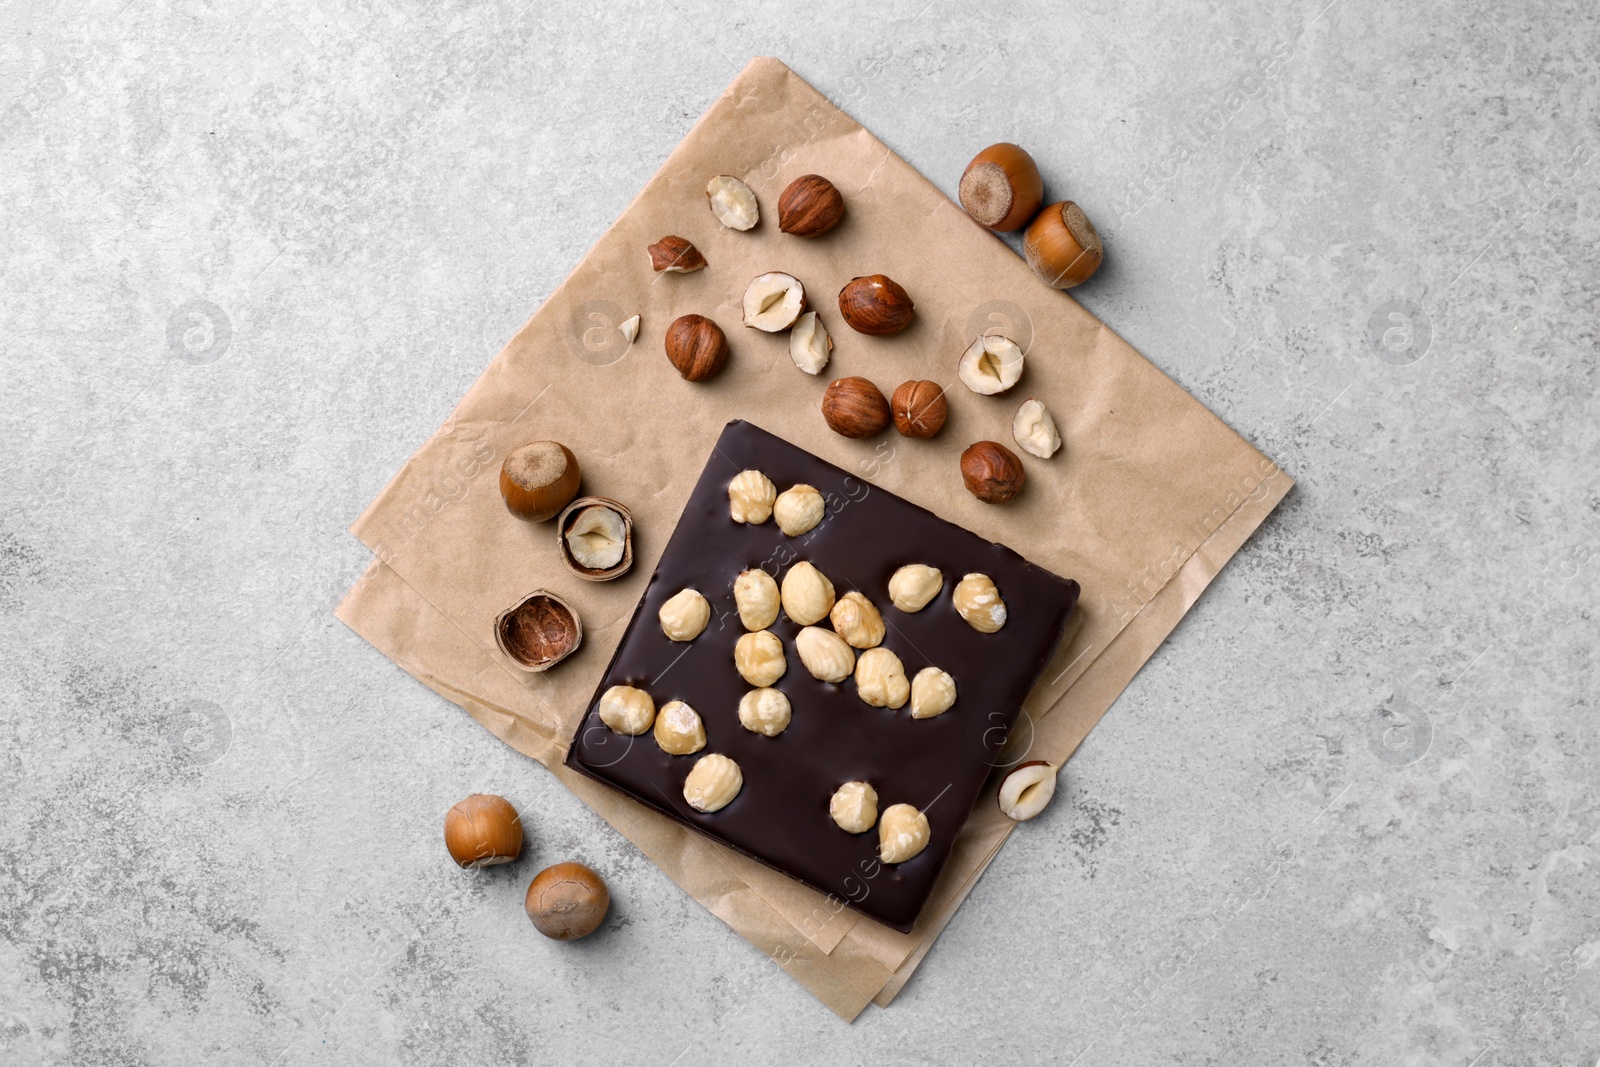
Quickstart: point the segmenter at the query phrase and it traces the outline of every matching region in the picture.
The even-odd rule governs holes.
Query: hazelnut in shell
[[[452,858],[462,869],[474,869],[511,862],[519,856],[523,843],[523,831],[519,815],[508,801],[498,795],[474,794],[457,803],[447,812],[444,828],[446,846]]]
[[[840,292],[838,299],[841,315],[850,327],[860,333],[876,336],[895,335],[910,326],[914,318],[914,303],[905,289],[892,279],[882,274],[853,278]]]
[[[728,359],[728,347],[725,334],[715,321],[697,314],[687,314],[674,320],[666,332],[664,346],[667,357],[685,380],[698,383],[713,376],[722,369]]]
[[[998,232],[1010,232],[1021,228],[1032,219],[1042,203],[1043,185],[1039,170],[1031,155],[1019,146],[1011,143],[997,143],[983,150],[969,163],[960,181],[958,194],[963,207],[971,217],[981,225]]]
[[[911,380],[903,383],[894,391],[890,403],[894,425],[902,435],[915,438],[932,438],[942,429],[948,414],[948,403],[942,387],[930,380]]]
[[[577,494],[581,477],[578,462],[573,454],[565,445],[552,441],[534,441],[514,449],[503,462],[499,478],[500,489],[508,510],[517,517],[533,522],[543,522],[557,516]]]
[[[547,868],[536,875],[529,887],[525,901],[525,910],[540,933],[553,940],[568,941],[584,937],[594,932],[604,920],[609,910],[609,892],[603,879],[589,867],[575,862],[563,862]]]
[[[834,432],[851,439],[862,439],[875,436],[887,426],[891,418],[890,405],[876,385],[862,377],[853,376],[835,380],[828,387],[822,400],[822,410],[825,421]]]
[[[837,226],[844,216],[845,208],[842,196],[832,183],[819,175],[809,174],[797,178],[785,188],[779,199],[779,227],[782,232],[801,237],[816,237],[828,232]]]
[[[609,498],[586,496],[572,501],[557,520],[558,546],[563,561],[573,574],[588,581],[609,581],[627,573],[633,563],[632,529],[631,513],[623,504]]]
[[[1028,227],[1024,239],[1024,253],[1029,265],[1040,279],[1053,288],[1070,289],[1084,282],[1096,271],[1103,261],[1103,245],[1098,232],[1079,206],[1070,201],[1048,205]]]
[[[1019,458],[1005,446],[993,441],[980,441],[968,447],[961,455],[960,468],[965,487],[979,500],[992,504],[1003,504],[1015,498],[1022,489],[1026,480],[1026,473]]]
[[[541,589],[533,592],[497,617],[494,630],[497,645],[504,654],[525,670],[536,673],[549,669],[574,652],[581,643],[583,631],[579,617],[568,603],[553,593]]]

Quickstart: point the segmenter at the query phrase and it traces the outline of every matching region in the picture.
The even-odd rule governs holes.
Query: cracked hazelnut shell
[[[861,439],[872,437],[883,430],[891,420],[890,405],[881,392],[873,383],[864,378],[852,376],[836,380],[829,385],[822,401],[822,413],[829,427],[837,433],[848,438]]]
[[[728,348],[725,334],[715,321],[697,314],[687,314],[674,320],[666,332],[664,344],[667,357],[685,380],[695,382],[706,380],[719,372],[727,362]]]
[[[910,325],[914,317],[914,304],[907,291],[892,279],[882,274],[854,278],[840,291],[838,300],[841,315],[850,327],[860,333],[875,336],[885,336],[899,333]]]
[[[978,499],[991,504],[1001,504],[1011,501],[1022,489],[1026,480],[1026,473],[1020,460],[1011,450],[994,441],[979,441],[970,446],[961,454],[960,467],[964,485]]]
[[[552,441],[535,441],[520,446],[507,455],[500,472],[499,486],[508,510],[518,517],[531,522],[543,522],[557,516],[577,494],[581,479],[579,464],[573,454],[565,445]]]
[[[527,671],[536,673],[549,669],[574,652],[581,643],[583,633],[580,619],[574,609],[557,595],[541,589],[533,592],[497,617],[494,630],[497,645],[505,655]]]
[[[616,501],[605,497],[587,496],[572,501],[562,512],[557,521],[558,546],[563,562],[572,573],[585,580],[598,582],[609,581],[626,574],[633,564],[632,521],[630,509]],[[586,518],[585,513],[589,508],[602,508],[615,514],[621,521],[621,554],[616,563],[603,567],[588,566],[580,559],[571,542],[574,536],[586,536],[577,529],[579,523]],[[595,538],[616,536],[612,530],[596,530],[586,535]]]

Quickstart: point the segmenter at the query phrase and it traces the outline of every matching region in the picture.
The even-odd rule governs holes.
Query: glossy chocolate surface
[[[568,751],[567,764],[899,930],[909,930],[929,895],[1025,698],[1053,653],[1078,596],[1079,586],[745,422],[732,422],[723,432]],[[793,703],[792,724],[772,739],[743,729],[736,708],[749,686],[733,667],[734,644],[744,632],[732,596],[733,581],[744,569],[764,567],[778,579],[799,560],[808,560],[832,581],[837,595],[860,590],[882,613],[889,631],[883,645],[901,657],[908,679],[930,664],[952,674],[959,694],[953,708],[932,719],[914,720],[909,705],[896,710],[868,706],[857,696],[854,678],[832,685],[812,678],[800,661],[793,642],[800,628],[782,614],[771,629],[784,643],[788,669],[776,685]],[[878,830],[852,835],[834,825],[828,801],[840,783],[867,780],[878,792],[880,811],[907,802],[927,812],[933,836],[924,852],[897,866],[877,862]],[[701,714],[709,741],[702,753],[667,756],[648,733],[632,738],[614,733],[597,718],[598,698],[618,683],[645,689],[659,708],[674,699],[686,701]],[[731,520],[725,487],[745,468],[761,469],[781,491],[799,482],[815,486],[829,502],[828,514],[813,531],[788,538],[772,522],[741,526]],[[698,813],[683,800],[683,781],[699,756],[719,751],[739,763],[745,781],[738,798],[717,813]],[[991,575],[1008,607],[1007,624],[995,634],[979,634],[956,614],[950,597],[955,584],[968,571]],[[711,624],[694,642],[674,643],[663,635],[657,616],[662,603],[686,586],[698,589],[713,605]],[[901,612],[890,603],[886,584],[896,569],[908,563],[930,564],[945,573],[944,589],[915,615]]]

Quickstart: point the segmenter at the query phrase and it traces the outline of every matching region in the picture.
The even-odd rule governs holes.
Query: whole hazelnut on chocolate
[[[581,478],[579,465],[574,455],[566,446],[554,441],[535,441],[516,448],[504,460],[499,478],[499,485],[508,510],[520,518],[534,522],[546,521],[558,515],[577,494]]]
[[[991,504],[1001,504],[1012,500],[1022,489],[1026,479],[1026,474],[1020,459],[1006,447],[994,441],[980,441],[970,446],[961,454],[960,467],[965,487],[978,499]]]
[[[839,293],[839,305],[841,314],[847,324],[860,333],[877,336],[894,335],[906,329],[914,319],[914,303],[906,290],[893,280],[882,274],[854,278]]]
[[[474,869],[511,862],[519,856],[523,843],[523,831],[518,814],[509,802],[497,795],[475,794],[457,803],[447,812],[444,828],[446,846],[453,859],[464,869]]]
[[[797,178],[786,187],[779,199],[779,227],[782,232],[801,237],[815,237],[830,231],[842,220],[845,210],[843,198],[835,186],[825,178],[813,173]]]
[[[865,378],[851,376],[836,380],[829,385],[822,402],[822,412],[829,427],[842,436],[857,439],[872,437],[883,430],[889,423],[891,415],[889,403],[878,388]]]
[[[667,357],[684,379],[693,382],[703,381],[718,373],[726,363],[728,352],[727,340],[721,328],[713,320],[697,314],[688,314],[675,319],[666,332],[664,345]]]
[[[552,939],[566,941],[584,937],[596,930],[604,920],[609,908],[609,891],[600,876],[586,865],[565,861],[547,868],[536,875],[529,887],[525,901],[525,910],[539,932]]]
[[[904,436],[918,438],[931,438],[941,430],[947,418],[948,406],[942,387],[935,382],[927,380],[913,380],[902,383],[895,391],[891,399],[892,416],[897,430]]]

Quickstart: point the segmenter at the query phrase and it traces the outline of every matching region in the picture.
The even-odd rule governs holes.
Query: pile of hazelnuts
[[[605,882],[595,871],[579,862],[562,862],[541,870],[530,883],[525,900],[525,910],[538,931],[551,939],[565,941],[586,937],[599,927],[608,913],[610,898]],[[496,795],[474,794],[454,805],[445,816],[445,842],[450,855],[462,869],[473,870],[509,863],[519,858],[523,844],[523,831],[519,814],[505,798]]]

